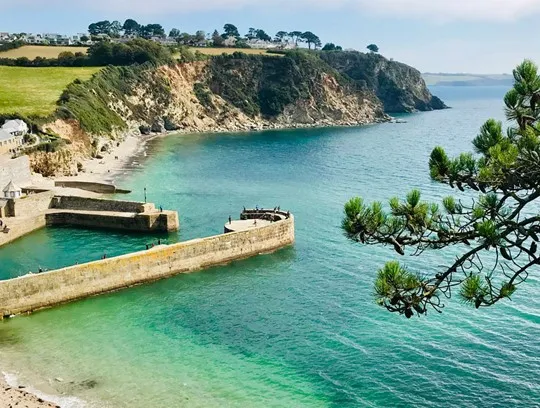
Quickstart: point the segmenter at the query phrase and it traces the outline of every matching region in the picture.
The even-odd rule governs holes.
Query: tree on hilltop
[[[271,41],[272,39],[264,30],[260,29],[256,31],[256,38],[262,41]]]
[[[216,29],[212,34],[212,38],[213,44],[215,47],[222,47],[224,43],[224,39],[219,33]]]
[[[153,37],[165,37],[166,35],[164,28],[159,24],[153,23],[155,24],[150,24],[141,26],[140,31],[140,35],[145,38],[149,39]]]
[[[180,37],[181,33],[179,29],[175,28],[171,29],[171,30],[169,34],[169,37],[173,38],[177,38]]]
[[[199,43],[204,42],[206,39],[206,35],[205,31],[201,30],[197,30],[199,31],[196,31],[194,38],[195,41]]]
[[[301,34],[301,38],[308,44],[308,48],[311,49],[312,45],[313,45],[315,49],[316,49],[322,45],[321,41],[319,37],[313,33],[309,31],[308,31]]]
[[[122,32],[122,24],[118,21],[114,21],[110,24],[109,31],[109,35],[114,38],[118,38],[120,35],[121,30]]]
[[[303,42],[302,35],[303,33],[300,31],[293,31],[288,34],[288,35],[292,40],[296,47],[298,47],[299,42]]]
[[[240,35],[238,29],[235,25],[229,23],[224,25],[224,32],[222,36],[225,39],[230,38],[228,37],[240,38]]]
[[[280,43],[284,42],[284,41],[289,35],[289,33],[285,31],[280,31],[276,33],[274,41]]]
[[[252,40],[256,38],[257,29],[252,27],[250,27],[247,34],[246,33],[245,37],[247,40]]]
[[[378,53],[379,52],[379,48],[378,46],[374,44],[371,44],[366,47],[369,51],[370,51],[374,53]]]
[[[245,37],[247,40],[251,40],[258,39],[264,41],[271,41],[272,39],[265,31],[261,29],[257,29],[252,27],[253,28],[249,28],[249,30]]]
[[[333,43],[327,43],[322,49],[322,51],[341,51],[342,49],[342,47],[341,46],[337,46]]]
[[[124,30],[124,34],[127,35],[138,35],[141,27],[139,23],[136,21],[132,19],[127,19],[124,23],[122,29]]]
[[[110,32],[111,25],[110,21],[106,20],[102,21],[90,24],[88,28],[88,32],[93,36],[107,34],[107,36]]]
[[[505,133],[500,122],[490,119],[483,125],[473,143],[476,154],[464,153],[455,158],[449,158],[442,147],[435,147],[429,161],[430,174],[433,180],[470,193],[478,192],[479,196],[461,200],[451,196],[444,198],[441,205],[422,201],[419,190],[412,190],[403,201],[397,198],[390,199],[388,211],[379,201],[368,206],[360,197],[351,199],[346,205],[342,228],[351,240],[369,245],[376,244],[390,245],[399,255],[404,255],[408,247],[412,248],[412,255],[418,256],[430,249],[440,250],[453,248],[461,253],[447,266],[433,266],[431,270],[413,271],[396,262],[389,262],[378,272],[374,288],[377,303],[388,310],[410,317],[427,313],[429,308],[442,313],[444,299],[458,293],[463,301],[477,308],[491,306],[504,299],[510,299],[519,285],[525,282],[530,273],[538,274],[539,255],[540,217],[538,202],[540,195],[540,79],[537,66],[527,59],[514,70],[515,85],[504,97],[506,117],[512,123]]]

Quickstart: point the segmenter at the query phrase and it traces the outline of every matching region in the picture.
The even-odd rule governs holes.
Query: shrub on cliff
[[[131,119],[152,120],[154,112],[150,109],[144,108],[141,104],[133,105],[128,99],[135,92],[138,85],[152,83],[151,89],[152,94],[147,96],[155,101],[157,106],[167,103],[170,96],[170,89],[165,80],[152,75],[152,70],[157,67],[150,63],[135,65],[127,67],[118,67],[110,66],[97,73],[87,82],[76,81],[69,85],[60,98],[58,102],[57,116],[66,119],[77,119],[84,130],[93,134],[110,134],[115,130],[125,129],[126,125],[125,120],[111,107],[120,104],[131,107],[135,116]]]
[[[266,117],[275,117],[282,113],[287,106],[310,96],[315,78],[323,72],[334,76],[342,82],[347,81],[343,78],[316,55],[305,52],[287,52],[282,58],[266,56],[237,53],[230,55],[221,55],[213,58],[210,65],[211,77],[209,81],[210,89],[241,110],[249,116],[256,116],[260,114]]]
[[[196,97],[201,105],[208,109],[212,109],[216,107],[215,106],[212,100],[212,95],[211,91],[202,83],[198,82],[194,84],[194,92]]]
[[[148,62],[159,65],[168,64],[173,62],[172,54],[169,49],[155,42],[139,38],[125,43],[120,43],[100,42],[95,44],[88,49],[87,55],[82,53],[63,52],[56,58],[49,58],[37,57],[32,60],[26,57],[21,57],[16,59],[4,58],[0,58],[0,65],[13,66],[36,67],[61,66],[99,66],[114,65],[123,66],[135,64],[142,64]],[[189,58],[184,59],[185,62],[195,60],[201,57],[194,55]],[[186,56],[185,51],[182,55]]]
[[[148,62],[156,64],[167,64],[173,61],[170,51],[165,47],[155,42],[138,38],[125,43],[117,43],[103,42],[97,43],[88,49],[88,56],[90,64],[99,65],[123,65],[142,64]]]
[[[417,110],[425,111],[435,109],[445,109],[445,105],[439,98],[432,96],[425,84],[419,71],[405,64],[389,60],[378,54],[347,51],[342,52],[336,51],[334,52],[320,52],[320,57],[332,67],[345,76],[351,79],[361,88],[373,90],[382,102],[387,112],[409,112]]]

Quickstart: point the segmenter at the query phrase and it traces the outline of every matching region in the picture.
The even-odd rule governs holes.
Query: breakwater
[[[94,295],[161,279],[182,273],[187,273],[273,251],[293,244],[295,239],[294,224],[294,216],[254,228],[170,245],[163,245],[148,250],[33,275],[29,275],[0,282],[0,309],[2,317],[29,312]]]

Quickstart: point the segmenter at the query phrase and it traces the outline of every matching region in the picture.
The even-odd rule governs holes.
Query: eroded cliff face
[[[179,64],[172,66],[163,66],[149,72],[148,80],[137,84],[128,95],[110,100],[108,106],[125,121],[128,128],[157,132],[165,130],[190,132],[235,131],[267,129],[289,127],[366,124],[387,119],[381,104],[372,92],[357,90],[345,83],[340,84],[333,69],[307,70],[293,63],[291,68],[298,77],[279,72],[279,66],[291,64],[280,57],[254,58],[237,58],[227,57],[227,64],[217,60]],[[167,96],[157,100],[155,94],[155,83],[165,83]],[[221,68],[216,70],[216,64]]]
[[[437,97],[431,94],[418,70],[405,64],[387,59],[380,55],[371,53],[367,54],[356,52],[328,52],[321,54],[321,58],[338,71],[355,81],[359,86],[373,90],[384,106],[384,110],[389,113],[396,113],[445,109],[446,105]]]

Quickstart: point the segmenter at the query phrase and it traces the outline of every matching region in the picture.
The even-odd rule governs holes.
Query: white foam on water
[[[72,396],[61,396],[48,394],[36,389],[31,386],[25,386],[24,391],[28,392],[44,400],[58,405],[62,408],[92,408],[92,406],[86,402],[76,397]],[[14,388],[18,388],[20,384],[18,377],[12,373],[2,372],[4,379],[8,385]]]

